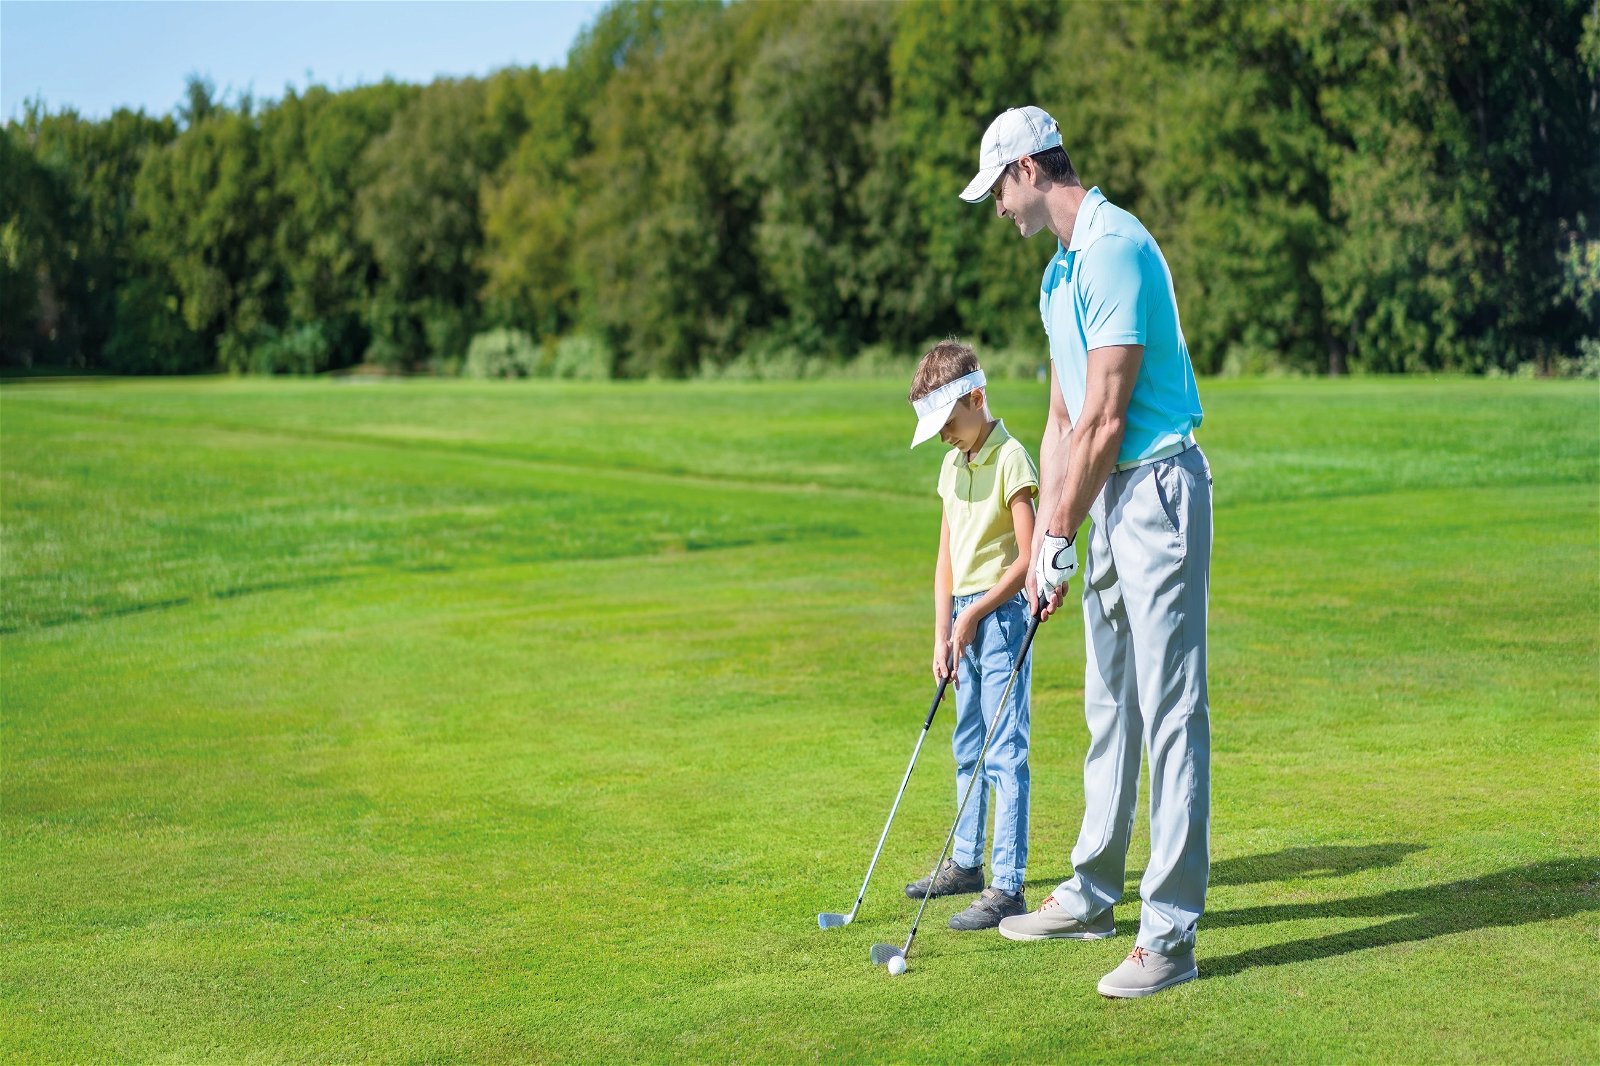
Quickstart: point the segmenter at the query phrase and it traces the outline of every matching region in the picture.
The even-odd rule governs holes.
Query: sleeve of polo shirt
[[[954,468],[948,456],[941,463],[935,487],[936,494],[943,500],[953,491]]]
[[[1102,237],[1084,250],[1080,288],[1083,298],[1083,325],[1087,350],[1116,345],[1142,345],[1146,343],[1146,320],[1142,290],[1143,276],[1140,250],[1132,240],[1115,234]]]
[[[1038,475],[1033,460],[1025,447],[1019,444],[1016,448],[1008,447],[1003,451],[1000,462],[1000,473],[1002,489],[1001,503],[1008,507],[1015,494],[1024,489],[1029,489],[1035,498],[1038,493]]]

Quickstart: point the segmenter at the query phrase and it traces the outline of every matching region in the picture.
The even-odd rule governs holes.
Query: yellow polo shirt
[[[953,595],[983,593],[997,584],[1020,553],[1008,501],[1025,488],[1035,497],[1038,489],[1038,469],[1024,446],[1007,432],[1002,422],[997,422],[970,464],[961,450],[952,448],[941,468],[937,485],[950,535]]]

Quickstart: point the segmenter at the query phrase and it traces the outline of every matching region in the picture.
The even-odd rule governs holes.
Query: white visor
[[[949,420],[957,401],[975,390],[985,386],[986,380],[982,371],[978,370],[943,385],[924,396],[911,402],[919,420],[911,444],[912,448],[938,435]]]

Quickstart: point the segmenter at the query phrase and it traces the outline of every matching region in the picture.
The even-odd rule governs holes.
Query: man
[[[1143,904],[1136,948],[1097,987],[1103,995],[1125,999],[1148,995],[1198,976],[1193,947],[1209,874],[1209,716],[1206,677],[1206,622],[1212,528],[1210,467],[1191,434],[1203,420],[1195,378],[1180,325],[1171,276],[1157,244],[1136,218],[1080,184],[1053,118],[1035,106],[1006,111],[990,125],[980,145],[980,172],[960,195],[971,203],[995,195],[997,216],[1010,220],[1025,238],[1049,229],[1059,245],[1045,271],[1039,303],[1052,361],[1051,407],[1039,452],[1041,496],[1028,585],[1029,600],[1047,618],[1060,608],[1076,562],[1075,535],[1086,518],[1093,519],[1085,563],[1085,709],[1091,740],[1084,770],[1085,813],[1072,858],[1074,873],[1036,911],[1003,919],[999,931],[1011,940],[1100,939],[1115,934],[1112,907],[1122,895],[1143,748],[1149,752],[1151,857],[1140,887]]]

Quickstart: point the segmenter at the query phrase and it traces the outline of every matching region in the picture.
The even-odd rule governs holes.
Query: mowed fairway
[[[1023,945],[943,926],[965,898],[931,903],[906,976],[891,979],[866,958],[873,941],[904,939],[914,910],[899,889],[930,867],[953,814],[948,708],[940,713],[856,924],[819,932],[816,912],[849,910],[927,707],[938,445],[912,451],[902,381],[795,384],[526,384],[171,381],[7,384],[0,392],[4,594],[0,804],[0,1058],[9,1061],[1567,1061],[1600,1060],[1600,396],[1593,382],[1203,382],[1217,503],[1211,627],[1214,755],[1213,886],[1200,931],[1201,980],[1142,1003],[1102,1001],[1093,984],[1133,946],[1145,836],[1136,838],[1116,939]],[[1031,904],[1064,876],[1082,808],[1081,624],[1068,612],[1035,645]],[[991,394],[1011,430],[1036,448],[1047,399],[1042,385],[1003,381]]]

